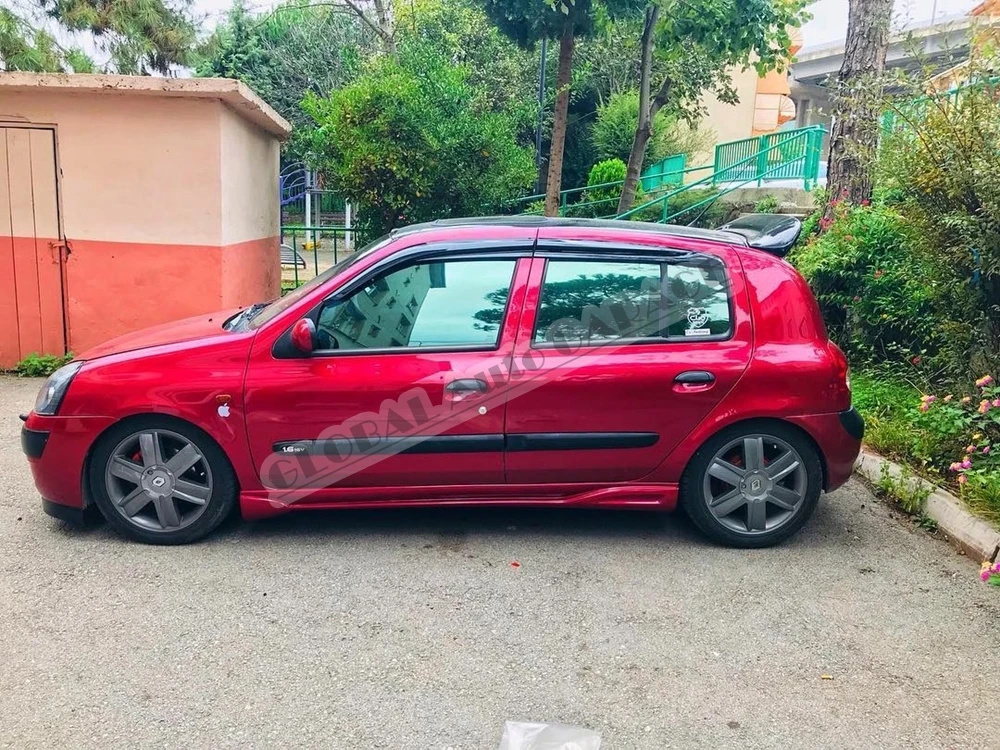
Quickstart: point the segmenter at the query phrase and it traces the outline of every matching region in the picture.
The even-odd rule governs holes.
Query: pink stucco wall
[[[275,297],[280,286],[278,185],[280,139],[288,126],[233,82],[215,82],[220,94],[202,83],[188,91],[182,82],[154,83],[136,91],[136,78],[76,76],[65,87],[50,85],[52,77],[16,75],[21,84],[10,85],[10,75],[0,75],[0,123],[53,125],[59,174],[58,191],[62,230],[69,251],[64,259],[63,278],[68,349],[79,351],[117,334],[187,316]],[[39,226],[31,241],[58,246],[59,230]],[[0,267],[4,256],[4,241],[0,236]],[[81,86],[80,79],[94,79],[91,86]],[[10,325],[0,318],[0,329]]]

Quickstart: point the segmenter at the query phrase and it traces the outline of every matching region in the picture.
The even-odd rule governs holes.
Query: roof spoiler
[[[745,215],[720,227],[719,230],[737,234],[744,238],[749,246],[783,257],[794,247],[802,231],[802,223],[798,218],[786,215],[757,213]]]

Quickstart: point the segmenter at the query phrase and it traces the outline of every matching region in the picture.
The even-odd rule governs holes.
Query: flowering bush
[[[982,581],[986,582],[994,586],[1000,587],[1000,563],[996,563],[984,562],[982,568],[980,576]]]
[[[978,484],[996,481],[1000,474],[1000,388],[989,374],[976,380],[977,397],[968,396],[958,399],[949,394],[940,398],[932,394],[923,396],[918,408],[921,415],[919,423],[941,438],[943,443],[962,448],[955,450],[961,454],[946,468],[956,476],[958,483],[964,486],[971,482]]]

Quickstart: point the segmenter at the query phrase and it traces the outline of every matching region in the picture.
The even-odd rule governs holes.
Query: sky
[[[805,48],[824,46],[846,38],[849,0],[816,0],[808,7],[813,19],[804,26],[803,32]],[[906,26],[917,25],[930,21],[932,16],[937,19],[965,14],[978,4],[980,0],[895,0],[895,13],[894,28],[901,29]],[[193,0],[194,12],[205,19],[205,30],[210,29],[223,18],[233,0]],[[250,0],[248,4],[253,10],[265,10],[277,4],[279,0]],[[26,10],[33,5],[31,0],[0,0],[0,5],[8,5],[20,10]],[[87,51],[93,51],[87,41],[79,37],[74,40]]]
[[[804,45],[808,47],[822,46],[842,40],[846,37],[848,14],[848,0],[818,0],[808,8],[814,18],[803,27]],[[924,24],[934,18],[938,20],[946,17],[965,14],[978,4],[981,0],[895,0],[894,28],[901,29],[906,26]],[[218,0],[204,0],[214,2]]]
[[[848,0],[817,0],[808,8],[814,17],[803,29],[806,47],[819,46],[845,39],[848,15]],[[930,21],[933,15],[936,19],[966,13],[977,4],[980,0],[895,0],[896,25],[900,27]],[[210,24],[214,24],[226,11],[231,4],[231,0],[194,0],[194,6],[198,12],[207,16]],[[273,0],[251,0],[250,5],[255,8],[266,8],[275,4]]]

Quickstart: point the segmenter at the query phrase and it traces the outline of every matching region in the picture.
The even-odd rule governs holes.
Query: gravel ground
[[[38,382],[0,379],[0,526],[0,744],[12,747],[159,747],[496,748],[505,719],[549,720],[584,725],[602,733],[607,750],[678,747],[997,748],[1000,744],[1000,592],[977,581],[977,565],[894,515],[857,481],[825,499],[810,526],[792,542],[774,550],[743,552],[708,546],[682,518],[639,513],[571,510],[426,510],[305,514],[252,525],[235,522],[211,541],[187,548],[152,548],[120,541],[104,527],[79,532],[43,515],[18,443],[18,413],[30,407]]]

